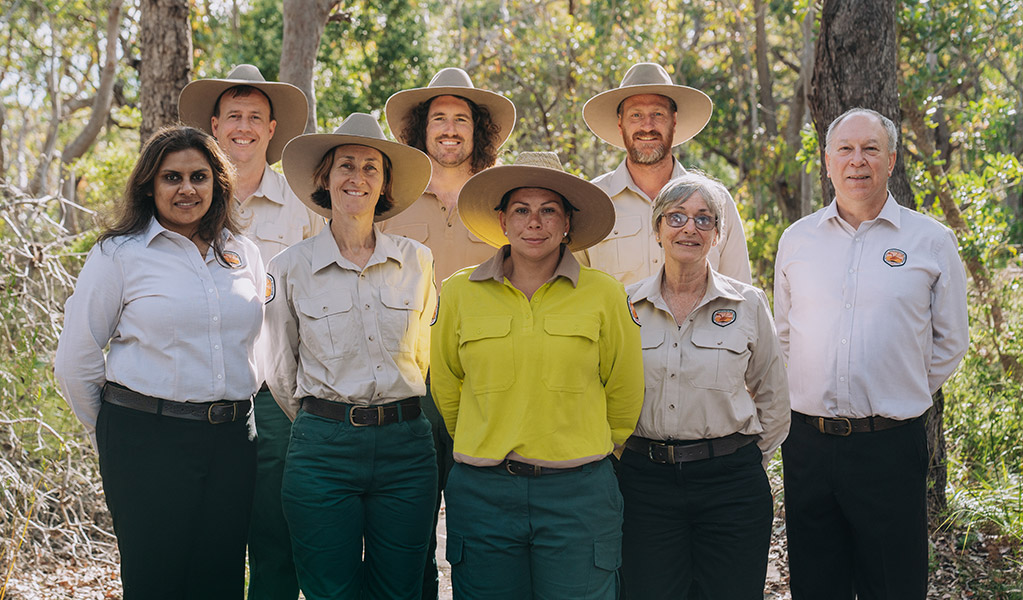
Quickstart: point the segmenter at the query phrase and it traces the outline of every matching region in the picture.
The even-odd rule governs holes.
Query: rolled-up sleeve
[[[765,467],[776,450],[787,436],[791,419],[791,410],[789,398],[787,374],[783,361],[781,349],[770,312],[766,296],[761,290],[756,290],[757,330],[756,344],[752,351],[745,375],[746,387],[752,398],[757,412],[757,418],[763,429],[758,445],[763,453],[763,463]]]

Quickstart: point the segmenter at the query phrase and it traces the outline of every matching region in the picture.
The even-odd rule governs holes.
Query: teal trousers
[[[288,527],[281,504],[281,491],[285,460],[291,431],[291,421],[280,408],[269,391],[261,391],[254,398],[254,411],[257,434],[257,465],[255,490],[248,539],[249,580],[247,600],[297,600],[299,592]]]
[[[430,425],[423,414],[412,420],[381,426],[360,427],[300,411],[294,422],[283,478],[282,500],[290,531],[300,586],[307,600],[359,599],[419,600],[433,515],[437,470]]]
[[[621,562],[623,502],[610,461],[606,459],[585,466],[579,471],[528,477],[512,475],[501,467],[474,467],[456,463],[451,472],[445,494],[447,511],[447,557],[452,566],[453,590],[455,600],[615,600],[618,595],[617,569]]]

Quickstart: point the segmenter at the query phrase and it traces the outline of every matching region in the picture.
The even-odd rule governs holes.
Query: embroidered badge
[[[440,297],[438,294],[437,302],[434,314],[430,323],[430,326],[433,326],[437,321],[439,315]]]
[[[734,322],[736,318],[736,311],[729,309],[716,310],[712,315],[712,320],[715,325],[722,327],[728,326]]]
[[[238,268],[242,267],[242,260],[239,254],[233,251],[224,251],[223,253],[225,261],[230,267],[234,268]]]
[[[271,276],[268,272],[266,276],[265,299],[265,304],[269,303],[274,299],[275,295],[275,281],[272,275]]]
[[[899,267],[904,265],[907,260],[907,256],[905,252],[896,248],[892,248],[885,251],[883,261],[891,267]]]
[[[638,313],[635,308],[629,297],[627,295],[627,302],[629,311],[633,321],[634,321],[637,326],[641,325],[640,319]]]

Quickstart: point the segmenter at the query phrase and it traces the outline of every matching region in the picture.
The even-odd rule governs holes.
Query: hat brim
[[[676,146],[690,140],[701,131],[709,122],[714,105],[708,95],[697,89],[685,86],[658,84],[643,84],[616,88],[596,95],[585,104],[583,110],[583,118],[589,128],[597,137],[618,148],[625,148],[618,125],[617,108],[627,97],[644,94],[655,94],[665,96],[674,100],[677,106],[676,121],[673,138],[672,146]]]
[[[392,95],[385,104],[385,118],[392,135],[401,140],[401,133],[405,126],[405,121],[411,111],[420,104],[437,97],[449,95],[462,97],[487,108],[490,112],[492,118],[499,128],[497,147],[502,146],[510,136],[514,127],[516,118],[516,110],[513,102],[503,95],[483,89],[455,86],[436,86],[399,91]]]
[[[389,158],[391,165],[391,198],[394,204],[387,212],[374,216],[374,221],[379,222],[393,217],[409,207],[420,197],[429,183],[432,173],[431,162],[427,155],[417,149],[392,141],[355,135],[335,134],[305,134],[292,139],[284,149],[282,162],[283,170],[289,185],[302,202],[313,211],[327,218],[331,218],[331,210],[318,205],[311,198],[316,189],[314,173],[324,156],[338,146],[351,144],[365,146],[376,149]]]
[[[518,188],[542,188],[554,191],[562,195],[577,209],[571,216],[570,239],[569,250],[575,252],[588,248],[602,241],[613,228],[615,221],[615,210],[611,199],[605,192],[593,184],[566,172],[544,167],[520,165],[494,166],[475,175],[464,184],[458,199],[459,214],[467,229],[483,241],[494,247],[501,247],[509,242],[500,225],[498,213],[495,209],[506,192]]]
[[[178,104],[180,122],[201,129],[213,135],[211,122],[214,106],[222,94],[230,88],[242,85],[254,87],[268,96],[273,108],[274,118],[277,122],[274,134],[268,145],[267,152],[267,162],[272,164],[280,160],[284,148],[290,140],[304,132],[308,113],[308,103],[305,95],[299,88],[286,83],[257,81],[237,79],[201,79],[187,84],[180,94]]]

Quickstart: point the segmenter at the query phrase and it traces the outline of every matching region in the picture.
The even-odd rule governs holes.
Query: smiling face
[[[669,100],[664,96],[653,94],[642,94],[629,97],[622,104],[618,124],[629,159],[633,162],[641,164],[654,164],[666,158],[670,160],[670,150],[672,146],[676,117]]]
[[[209,163],[203,153],[196,149],[190,148],[166,154],[157,171],[153,184],[153,194],[157,220],[163,227],[191,239],[211,205],[214,190],[213,175]]]
[[[331,202],[331,211],[334,218],[343,217],[368,216],[372,218],[376,205],[379,200],[385,183],[384,162],[382,152],[366,146],[348,144],[336,147],[333,151],[333,163],[329,173],[328,186]]]
[[[835,127],[825,154],[825,163],[828,175],[834,186],[839,206],[860,207],[875,207],[879,210],[887,198],[887,182],[896,163],[896,154],[888,148],[888,138],[884,128],[876,117],[863,113],[854,113],[843,120]]]
[[[498,213],[500,223],[507,236],[512,252],[532,260],[541,260],[560,250],[561,245],[570,229],[570,218],[567,214],[561,196],[550,190],[539,188],[521,188],[511,192],[506,209]]]
[[[211,120],[212,131],[220,146],[228,155],[235,165],[245,164],[253,161],[265,163],[267,149],[276,127],[276,120],[270,120],[270,101],[261,93],[255,92],[242,96],[232,96],[230,89],[220,97],[218,115],[214,115]]]
[[[666,261],[682,264],[703,264],[710,250],[718,242],[719,234],[716,228],[706,231],[696,228],[695,216],[704,215],[713,219],[714,215],[707,202],[699,192],[693,192],[683,203],[666,210],[657,227],[657,239],[664,249]],[[674,213],[685,214],[689,218],[682,227],[676,228],[669,225],[670,217]]]
[[[426,129],[426,150],[434,164],[447,168],[458,167],[470,159],[473,149],[473,123],[472,110],[466,101],[452,96],[440,96],[432,100],[427,114]]]

